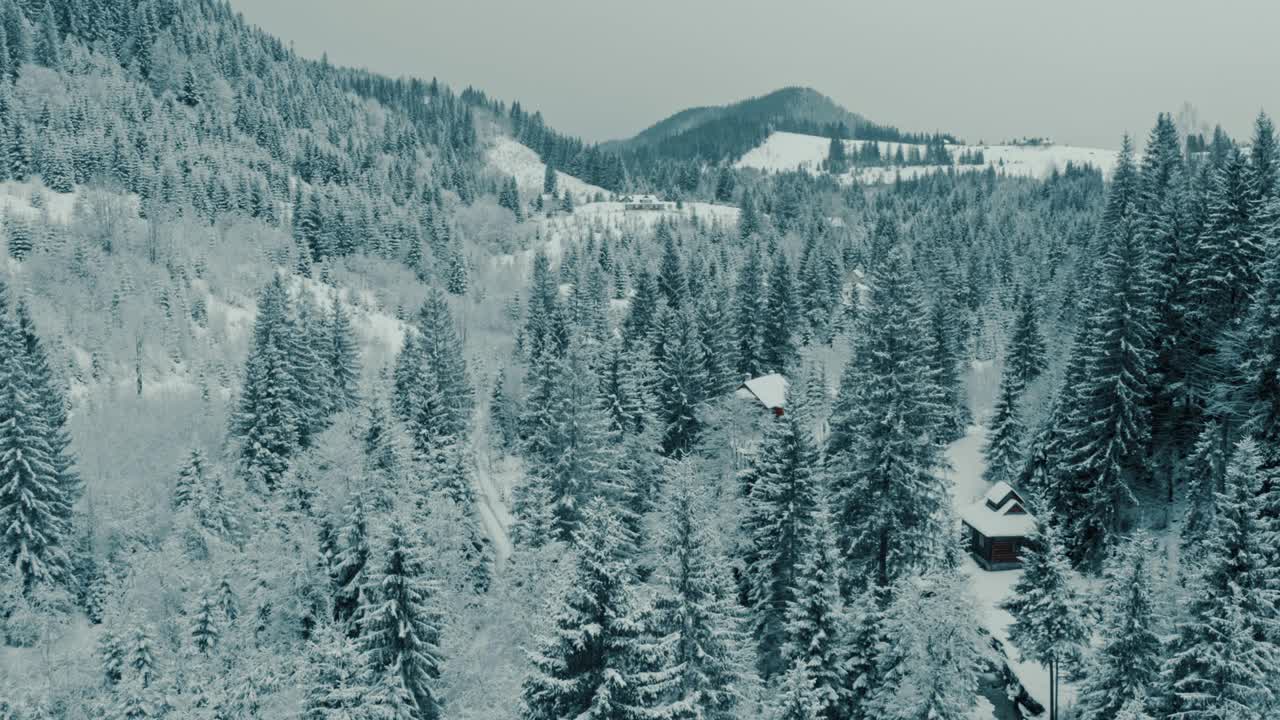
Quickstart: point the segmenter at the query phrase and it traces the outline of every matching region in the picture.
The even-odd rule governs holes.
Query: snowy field
[[[1115,150],[1058,145],[1039,146],[987,145],[948,145],[948,149],[956,159],[964,151],[982,151],[987,165],[953,165],[957,171],[980,171],[992,164],[1003,175],[1043,178],[1051,174],[1054,169],[1063,169],[1068,162],[1079,165],[1087,164],[1098,168],[1108,177],[1113,170],[1119,153]],[[829,153],[830,138],[786,132],[774,132],[759,146],[745,154],[734,166],[770,172],[802,170],[817,174]],[[888,182],[900,177],[907,179],[945,169],[946,166],[916,166],[857,167],[840,177],[843,182],[858,181],[864,183]],[[905,151],[913,146],[903,143],[879,142],[881,156],[892,156],[901,147]],[[848,152],[852,157],[862,146],[874,141],[844,140]],[[923,155],[924,145],[916,145],[919,150]]]
[[[525,195],[534,195],[541,193],[544,185],[545,167],[535,151],[509,137],[501,136],[495,138],[485,154],[489,164],[500,173],[514,177],[521,193]],[[557,183],[561,191],[568,190],[576,199],[593,197],[598,193],[608,196],[609,192],[602,188],[585,182],[569,174],[557,170]]]

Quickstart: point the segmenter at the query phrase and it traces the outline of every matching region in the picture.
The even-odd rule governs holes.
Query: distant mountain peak
[[[868,137],[887,140],[900,139],[901,134],[894,128],[875,124],[859,114],[850,111],[817,90],[804,86],[787,86],[765,94],[724,105],[692,107],[673,114],[628,139],[604,143],[604,149],[616,152],[635,152],[676,159],[698,159],[711,162],[733,161],[760,144],[776,129],[821,136]]]

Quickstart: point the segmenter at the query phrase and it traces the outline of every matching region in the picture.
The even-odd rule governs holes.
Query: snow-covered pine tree
[[[822,716],[810,676],[802,662],[796,660],[784,675],[775,707],[770,717],[774,720],[821,720]]]
[[[329,404],[336,411],[344,411],[355,407],[359,402],[358,388],[360,377],[360,362],[359,351],[348,312],[339,295],[335,293],[332,298],[332,309],[327,319],[327,327],[329,339],[323,359],[328,368],[328,374],[331,378],[331,396]]]
[[[289,459],[298,447],[301,412],[296,403],[297,396],[295,367],[286,353],[289,309],[288,295],[278,274],[260,293],[251,349],[246,364],[245,378],[238,407],[231,423],[232,434],[240,443],[239,464],[241,473],[253,484],[265,490],[273,490],[288,467]]]
[[[1218,495],[1216,520],[1217,540],[1203,563],[1186,620],[1179,623],[1171,657],[1164,667],[1164,716],[1186,720],[1207,720],[1224,717],[1261,718],[1275,705],[1275,678],[1280,677],[1280,649],[1276,646],[1277,591],[1271,581],[1274,571],[1268,562],[1263,526],[1259,518],[1260,458],[1256,443],[1248,438],[1237,445],[1226,474],[1224,491]]]
[[[817,509],[822,485],[818,452],[806,424],[792,412],[774,420],[766,432],[762,447],[751,471],[746,513],[742,521],[742,530],[747,540],[746,559],[746,577],[753,629],[758,649],[758,665],[762,676],[769,678],[782,673],[787,666],[783,645],[786,641],[787,607],[796,599],[800,566],[807,552],[807,535]]]
[[[1134,502],[1133,487],[1147,476],[1148,469],[1142,462],[1151,436],[1149,410],[1153,338],[1151,332],[1152,298],[1146,253],[1134,235],[1130,218],[1121,216],[1122,228],[1102,228],[1110,244],[1101,267],[1103,279],[1082,347],[1075,348],[1081,370],[1078,378],[1069,367],[1066,382],[1078,379],[1079,385],[1066,388],[1075,395],[1072,404],[1059,401],[1070,413],[1062,429],[1065,447],[1056,503],[1047,508],[1062,519],[1072,561],[1099,564],[1120,522],[1121,511]]]
[[[558,179],[556,169],[552,163],[547,162],[544,169],[543,193],[549,195],[556,195],[558,191]]]
[[[386,675],[405,691],[395,709],[397,716],[420,720],[438,720],[442,715],[443,700],[440,693],[439,682],[443,660],[440,648],[442,618],[433,584],[411,533],[403,520],[393,519],[379,548],[377,565],[368,573],[361,593],[357,621],[361,654],[368,668],[376,675]]]
[[[678,311],[684,307],[689,292],[674,229],[668,223],[659,221],[655,231],[655,243],[660,243],[663,249],[657,276],[658,288],[668,308]]]
[[[1226,417],[1238,421],[1241,431],[1256,438],[1266,467],[1280,467],[1280,241],[1273,240],[1264,245],[1264,259],[1261,265],[1259,286],[1253,296],[1251,307],[1238,328],[1230,332],[1223,353],[1223,366],[1230,370],[1215,399],[1217,407]],[[1280,237],[1280,197],[1268,202],[1259,221],[1259,232],[1272,238]]]
[[[370,535],[368,523],[368,513],[362,493],[355,493],[343,509],[342,517],[346,521],[336,529],[333,540],[334,552],[329,570],[332,585],[334,621],[354,635],[356,615],[361,603],[360,592],[367,582],[370,554]]]
[[[697,301],[696,310],[696,319],[702,355],[703,373],[706,379],[704,395],[709,400],[728,393],[736,387],[739,377],[733,363],[734,347],[727,289],[721,283],[717,282],[702,292]]]
[[[1015,320],[1009,343],[1005,361],[1006,371],[1014,375],[1024,387],[1038,377],[1044,370],[1047,365],[1045,343],[1038,324],[1034,295],[1029,286],[1020,296]]]
[[[658,421],[662,426],[662,449],[666,455],[677,458],[686,454],[697,444],[704,425],[702,415],[707,380],[696,320],[691,309],[679,310],[665,309],[659,331],[663,338],[663,352],[658,361],[654,394],[658,410]]]
[[[1001,381],[991,420],[984,452],[987,465],[983,477],[989,483],[1003,482],[1013,484],[1023,468],[1023,439],[1025,431],[1020,415],[1019,404],[1022,389],[1021,376],[1007,365]]]
[[[1264,249],[1252,230],[1251,205],[1247,159],[1238,148],[1233,148],[1223,166],[1214,175],[1207,199],[1207,215],[1189,257],[1187,276],[1186,321],[1194,330],[1196,361],[1192,364],[1187,382],[1194,397],[1205,399],[1225,371],[1218,354],[1223,332],[1246,311],[1260,278]]]
[[[1215,520],[1218,494],[1225,488],[1225,474],[1231,451],[1229,436],[1217,421],[1209,420],[1204,425],[1191,453],[1183,463],[1186,470],[1183,523],[1179,530],[1180,565],[1194,577],[1199,563],[1205,558],[1210,546],[1216,542]]]
[[[793,287],[794,281],[785,253],[778,251],[769,275],[767,298],[760,327],[760,362],[762,371],[772,373],[786,373],[799,358],[796,334],[798,315]]]
[[[668,651],[669,666],[679,668],[666,701],[692,716],[713,720],[733,720],[737,715],[748,669],[743,667],[744,657],[734,590],[727,568],[727,561],[717,550],[709,526],[708,502],[704,492],[695,488],[693,474],[686,465],[681,464],[674,470],[668,509],[668,524],[661,543],[662,564],[657,573],[662,583],[654,603],[654,625]]]
[[[467,444],[474,401],[461,342],[456,333],[447,300],[442,292],[434,290],[428,296],[417,316],[412,336],[408,337],[396,361],[392,402],[393,409],[406,424],[415,452],[428,466],[437,484],[446,488],[456,498],[470,499],[473,490],[470,474],[470,461]]]
[[[885,609],[890,601],[890,588],[872,585],[855,598],[845,612],[845,624],[841,630],[842,650],[841,670],[844,675],[844,695],[841,710],[849,720],[872,720],[874,707],[872,701],[881,684],[880,657],[882,646],[887,640],[884,633]]]
[[[754,247],[747,250],[747,254],[738,272],[734,301],[734,335],[737,341],[735,356],[737,373],[741,377],[755,377],[765,372],[762,341],[762,321],[767,304],[764,292],[765,286],[760,248]]]
[[[519,432],[518,424],[520,413],[515,400],[507,386],[506,371],[505,367],[499,367],[492,388],[488,415],[489,419],[489,436],[494,443],[495,448],[504,452],[510,452],[517,447]]]
[[[832,423],[832,440],[840,445],[828,455],[834,522],[845,579],[889,584],[898,577],[918,571],[943,557],[948,540],[950,497],[938,471],[945,463],[938,426],[940,393],[927,364],[928,345],[924,310],[903,251],[893,249],[871,278],[871,299],[859,322],[859,348],[845,369]]]
[[[814,702],[820,718],[835,720],[843,718],[847,702],[841,653],[844,640],[840,636],[843,620],[833,555],[835,544],[831,531],[829,512],[820,503],[806,531],[806,542],[796,575],[796,588],[786,611],[786,643],[783,655],[790,663],[802,665],[812,682]]]
[[[198,447],[194,447],[188,456],[187,460],[179,471],[171,497],[171,505],[176,511],[195,503],[197,494],[203,489],[208,463],[203,451]]]
[[[18,329],[5,317],[0,314],[0,550],[24,591],[29,591],[37,584],[56,582],[65,579],[70,569],[70,559],[66,545],[70,537],[73,499],[59,475],[49,440],[52,434],[39,399],[33,393],[34,387]]]
[[[1107,720],[1117,717],[1134,699],[1145,698],[1156,689],[1163,653],[1160,624],[1154,604],[1149,554],[1154,549],[1148,537],[1139,534],[1118,549],[1110,559],[1105,588],[1102,593],[1103,611],[1102,647],[1087,668],[1077,708],[1081,720]]]
[[[962,720],[970,717],[977,693],[980,645],[986,642],[980,631],[966,576],[951,570],[937,570],[918,577],[904,578],[895,585],[893,601],[886,611],[878,672],[883,680],[874,689],[866,717],[881,720]]]
[[[388,696],[371,675],[360,652],[359,644],[336,625],[326,624],[318,628],[307,650],[306,661],[303,667],[302,720],[346,720],[396,718],[397,706],[387,702]]]
[[[1009,629],[1009,639],[1024,657],[1047,667],[1050,675],[1050,720],[1057,718],[1057,684],[1062,663],[1073,661],[1088,638],[1082,615],[1081,601],[1071,582],[1069,564],[1053,520],[1045,517],[1022,551],[1023,573],[1015,584],[1010,596],[1001,606],[1015,618]]]
[[[617,476],[619,461],[617,446],[611,437],[609,414],[600,399],[598,378],[592,366],[592,348],[576,337],[571,341],[565,357],[553,360],[546,385],[549,393],[544,400],[537,397],[530,399],[531,411],[538,402],[535,417],[528,430],[530,440],[524,452],[530,475],[526,485],[544,485],[545,499],[551,501],[558,537],[568,541],[580,522],[582,510],[592,498],[619,484]]]
[[[215,597],[212,591],[201,591],[197,598],[191,617],[190,639],[193,647],[199,655],[208,655],[216,648],[222,633],[221,623]]]
[[[531,720],[561,720],[565,718],[608,718],[612,720],[638,720],[643,717],[644,677],[637,672],[640,631],[631,584],[632,573],[623,557],[624,530],[605,502],[597,498],[584,509],[581,529],[574,544],[572,577],[546,630],[529,656],[533,667],[521,685],[522,717]]]
[[[956,312],[949,302],[940,300],[934,303],[929,312],[929,336],[931,344],[927,357],[929,370],[938,389],[939,431],[943,440],[950,441],[963,437],[967,426],[972,420],[962,370],[962,350],[957,331]]]

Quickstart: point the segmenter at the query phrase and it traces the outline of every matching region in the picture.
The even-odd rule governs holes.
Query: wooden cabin
[[[775,373],[747,380],[738,387],[735,393],[737,397],[753,401],[761,405],[774,415],[783,416],[788,387],[788,381],[783,375]]]
[[[1035,518],[1026,511],[1024,500],[1011,486],[1004,482],[998,482],[977,502],[962,509],[960,514],[967,537],[968,549],[978,563],[989,571],[1021,568],[1020,552],[1035,528]]]

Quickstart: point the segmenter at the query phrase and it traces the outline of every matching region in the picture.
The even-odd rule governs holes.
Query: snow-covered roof
[[[999,481],[988,490],[984,497],[986,501],[997,507],[1011,494],[1018,496],[1010,485],[1004,481]]]
[[[735,394],[739,397],[750,399],[754,398],[770,410],[785,406],[788,382],[782,374],[773,373],[745,381],[738,389]]]
[[[983,499],[959,510],[960,517],[967,524],[987,537],[1024,537],[1030,535],[1035,528],[1035,519],[1030,513],[1026,512],[1021,499],[1007,483],[1001,482],[991,488]],[[1007,501],[997,507],[991,507],[1007,498]]]

